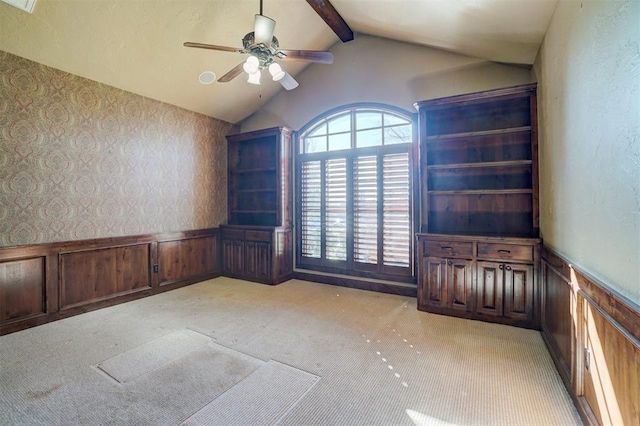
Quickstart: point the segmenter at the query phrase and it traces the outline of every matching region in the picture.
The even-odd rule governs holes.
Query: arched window
[[[296,266],[300,268],[388,279],[411,277],[412,235],[412,187],[411,170],[414,135],[412,116],[404,111],[385,106],[353,105],[328,112],[306,125],[299,133],[297,161],[297,247]]]

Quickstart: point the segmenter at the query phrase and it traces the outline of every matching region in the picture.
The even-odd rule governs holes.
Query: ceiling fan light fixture
[[[260,85],[260,80],[261,74],[259,69],[258,69],[253,73],[249,73],[248,79],[247,82],[251,84],[258,85]]]
[[[279,81],[283,78],[284,78],[285,74],[280,65],[274,62],[270,65],[269,66],[269,71],[273,79],[273,81]]]
[[[260,70],[259,69],[259,64],[260,66],[259,60],[256,56],[250,55],[247,59],[243,66],[244,71],[248,73],[250,75],[255,73]]]
[[[260,0],[260,13],[255,15],[254,31],[247,33],[242,40],[243,48],[239,48],[192,42],[183,42],[184,47],[188,47],[246,54],[251,55],[244,61],[239,63],[225,74],[217,79],[219,83],[226,83],[239,76],[244,70],[248,77],[247,82],[251,84],[260,85],[261,71],[268,67],[272,80],[279,83],[287,90],[292,90],[298,86],[298,82],[279,65],[274,61],[297,61],[328,64],[333,63],[333,53],[326,51],[300,50],[280,49],[279,41],[274,35],[276,21],[263,15],[262,0]],[[209,84],[216,80],[215,73],[202,73],[199,80],[203,84]],[[314,2],[329,4],[329,0],[313,0]],[[312,0],[307,0],[311,4]]]

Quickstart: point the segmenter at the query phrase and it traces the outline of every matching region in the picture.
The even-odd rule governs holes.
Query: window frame
[[[295,135],[294,152],[295,176],[295,249],[295,268],[342,275],[347,275],[407,283],[415,283],[415,241],[414,237],[417,227],[417,181],[418,177],[416,164],[418,159],[417,124],[417,115],[390,105],[374,103],[355,103],[335,108],[319,115],[310,121]],[[353,181],[347,183],[347,197],[348,201],[347,214],[347,260],[329,260],[324,257],[324,245],[321,249],[323,253],[321,258],[302,256],[302,177],[303,163],[307,161],[320,161],[320,170],[324,161],[334,159],[346,159],[347,176],[353,177],[354,158],[375,155],[379,164],[381,164],[383,156],[395,153],[407,153],[409,194],[409,267],[386,265],[379,261],[375,264],[368,264],[355,261],[354,239],[355,235],[353,208],[355,203],[353,199]],[[357,148],[353,147],[356,132],[355,119],[357,113],[367,111],[392,114],[406,120],[411,127],[411,142],[407,143],[373,146]],[[302,152],[304,137],[323,123],[326,127],[326,136],[330,133],[329,122],[333,119],[347,113],[351,114],[351,148],[329,151],[327,139],[326,151],[307,153]],[[384,126],[384,116],[380,128],[384,137]],[[379,239],[382,235],[384,229],[378,229]],[[320,238],[325,241],[324,228]],[[382,223],[382,219],[378,214],[378,223]],[[382,259],[383,254],[378,252],[378,258]],[[382,199],[378,198],[378,204]]]

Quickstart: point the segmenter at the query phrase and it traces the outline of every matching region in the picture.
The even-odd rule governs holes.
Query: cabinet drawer
[[[533,262],[533,253],[534,249],[533,246],[527,245],[506,244],[494,243],[482,243],[478,242],[478,258],[496,259],[515,260]]]
[[[460,257],[471,258],[473,255],[473,242],[467,242],[439,241],[433,240],[423,240],[423,253],[431,256],[450,257]]]
[[[239,229],[229,229],[223,228],[222,227],[221,232],[222,239],[239,240],[243,240],[244,238],[244,232],[246,231]]]
[[[271,232],[266,231],[248,230],[246,231],[245,232],[246,240],[255,241],[259,241],[270,242],[271,240]]]

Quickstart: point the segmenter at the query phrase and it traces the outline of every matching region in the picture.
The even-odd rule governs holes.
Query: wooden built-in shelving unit
[[[421,193],[420,232],[417,236],[418,246],[418,307],[422,310],[531,327],[537,326],[539,253],[536,91],[536,84],[527,85],[418,102],[419,120]],[[478,249],[488,245],[502,249],[499,259]],[[531,252],[525,259],[513,253]]]
[[[276,284],[290,278],[292,272],[291,197],[291,129],[277,127],[263,130],[228,136],[228,225],[220,225],[222,244],[222,271],[224,275],[270,284]]]

